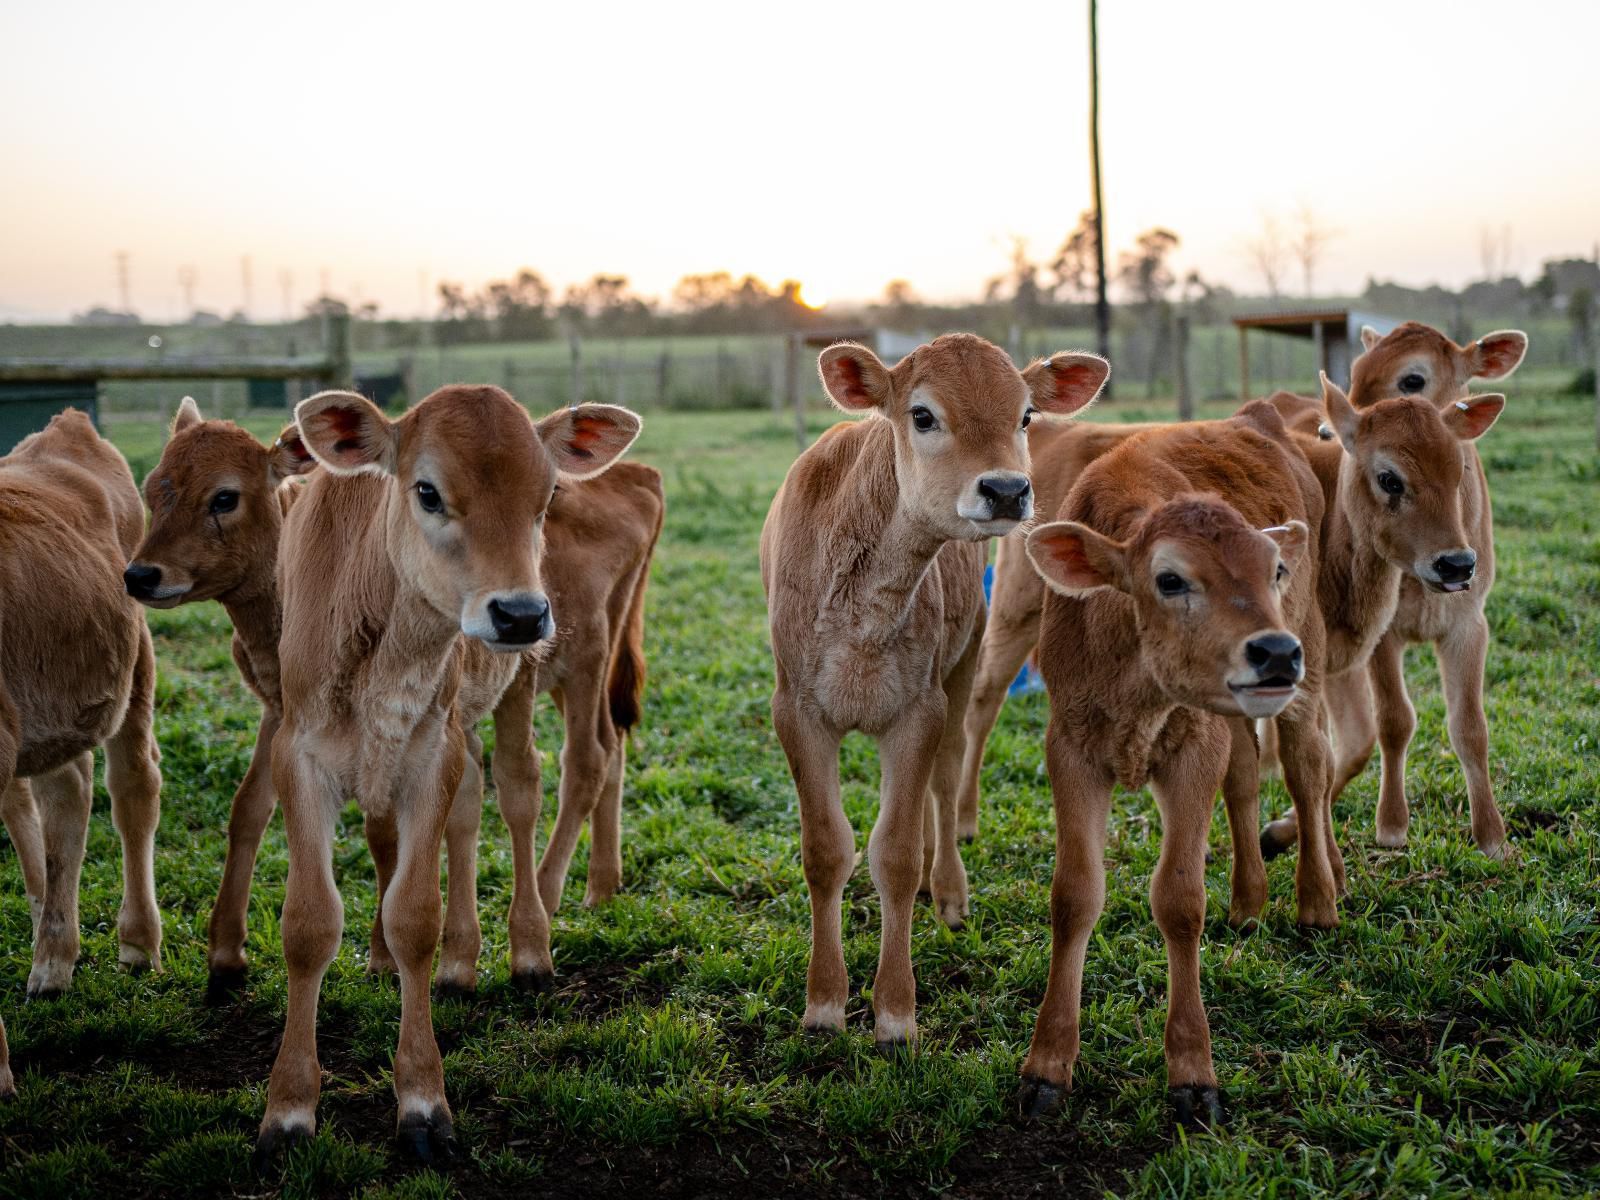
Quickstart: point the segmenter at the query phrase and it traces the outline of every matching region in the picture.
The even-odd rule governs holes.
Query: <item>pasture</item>
[[[84,959],[62,999],[23,1004],[31,923],[14,854],[0,854],[0,989],[21,1096],[0,1110],[0,1196],[480,1196],[921,1195],[1350,1196],[1575,1195],[1600,1189],[1600,464],[1591,448],[1593,408],[1581,398],[1524,390],[1513,377],[1507,414],[1482,444],[1495,501],[1499,578],[1487,608],[1493,632],[1487,687],[1493,777],[1518,853],[1498,864],[1471,849],[1462,776],[1449,751],[1432,655],[1413,648],[1406,667],[1420,722],[1411,757],[1411,846],[1383,852],[1372,843],[1376,765],[1347,791],[1335,814],[1352,884],[1339,931],[1309,937],[1292,922],[1292,858],[1270,863],[1271,899],[1262,926],[1240,934],[1226,926],[1228,845],[1217,811],[1202,978],[1231,1125],[1217,1137],[1172,1133],[1161,1048],[1166,965],[1145,892],[1160,839],[1149,794],[1123,794],[1113,808],[1106,910],[1088,952],[1079,1084],[1058,1118],[1023,1125],[1013,1095],[1048,968],[1052,817],[1042,758],[1045,697],[1012,699],[990,744],[982,835],[966,851],[974,911],[965,931],[950,933],[921,905],[913,940],[923,1044],[891,1059],[874,1053],[867,996],[876,957],[877,899],[863,865],[846,888],[845,946],[852,984],[848,1034],[819,1041],[800,1033],[809,929],[793,787],[767,717],[772,680],[755,546],[765,508],[793,454],[792,426],[761,412],[651,414],[632,456],[664,470],[669,510],[648,596],[646,713],[630,753],[624,813],[624,890],[609,908],[581,911],[583,848],[553,927],[558,991],[530,998],[509,987],[504,924],[511,861],[491,797],[479,862],[485,945],[477,999],[437,1004],[435,1015],[463,1153],[448,1172],[414,1172],[395,1153],[389,1071],[400,992],[363,971],[375,891],[358,815],[348,809],[334,851],[347,911],[343,946],[322,993],[322,1119],[316,1138],[261,1181],[249,1161],[286,996],[278,927],[286,862],[281,820],[266,835],[250,912],[250,984],[232,1005],[206,1007],[205,926],[221,869],[229,798],[248,761],[257,711],[229,659],[227,619],[214,603],[151,614],[161,674],[156,713],[166,784],[155,874],[165,918],[164,972],[135,978],[115,967],[120,863],[103,791],[97,791],[83,890]],[[852,735],[843,762],[844,800],[862,848],[877,803],[875,754]],[[109,427],[141,479],[159,454],[160,426],[123,420]],[[548,830],[559,769],[560,726],[548,701],[538,715]],[[1120,402],[1100,419],[1166,416]],[[1280,812],[1287,798],[1274,782],[1263,803]]]

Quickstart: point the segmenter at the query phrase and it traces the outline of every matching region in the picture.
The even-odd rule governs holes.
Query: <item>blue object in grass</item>
[[[1031,660],[1025,662],[1023,667],[1008,688],[1007,693],[1008,697],[1045,690],[1042,678]],[[991,597],[994,569],[992,565],[985,565],[983,583],[986,605]]]

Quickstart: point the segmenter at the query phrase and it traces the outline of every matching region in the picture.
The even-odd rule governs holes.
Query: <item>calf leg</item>
[[[1481,611],[1474,620],[1460,624],[1435,645],[1445,695],[1450,741],[1466,776],[1473,836],[1478,847],[1491,858],[1502,858],[1506,851],[1506,826],[1495,801],[1488,768],[1488,729],[1483,703],[1483,680],[1489,631]]]
[[[0,818],[17,853],[30,909],[34,937],[37,938],[46,889],[46,850],[38,811],[31,788],[26,779],[13,779],[0,795]]]
[[[964,751],[960,780],[958,836],[969,841],[977,834],[981,770],[986,746],[1010,687],[1038,640],[1044,586],[1026,562],[1026,577],[1010,568],[1009,557],[1022,551],[1003,538],[997,554],[991,606],[981,642],[976,672],[964,718]]]
[[[1285,781],[1294,805],[1299,840],[1296,879],[1299,924],[1320,928],[1332,928],[1338,924],[1337,897],[1343,883],[1343,860],[1333,839],[1327,801],[1330,778],[1330,753],[1326,736],[1321,727],[1318,702],[1311,698],[1294,702],[1277,720]]]
[[[400,853],[394,880],[383,902],[386,932],[397,963],[401,990],[401,1019],[393,1073],[398,1112],[397,1135],[403,1148],[426,1165],[449,1157],[453,1148],[453,1120],[444,1092],[442,1060],[433,1029],[428,980],[440,934],[439,849],[447,814],[460,785],[463,755],[460,732],[450,730],[440,779],[431,790],[426,784],[396,799]]]
[[[540,895],[535,868],[535,842],[541,807],[541,774],[531,721],[535,687],[532,667],[524,666],[494,711],[496,746],[492,769],[498,803],[510,837],[513,866],[513,887],[508,919],[512,985],[527,991],[549,991],[554,979],[549,916]]]
[[[248,967],[245,948],[250,887],[259,846],[276,803],[271,780],[272,742],[279,724],[276,714],[264,708],[249,767],[234,796],[229,819],[228,846],[219,889],[210,920],[208,934],[209,997],[215,1001],[238,989]]]
[[[1229,719],[1230,743],[1228,761],[1222,787],[1232,846],[1231,895],[1229,922],[1236,927],[1259,918],[1267,898],[1267,883],[1258,827],[1260,810],[1259,791],[1260,774],[1255,722],[1244,718]]]
[[[270,1077],[267,1106],[255,1149],[258,1168],[286,1141],[308,1138],[315,1130],[315,1110],[320,1091],[320,1066],[317,1055],[316,1026],[320,989],[326,970],[336,956],[343,925],[343,905],[334,880],[332,851],[335,816],[342,800],[340,786],[293,746],[292,727],[285,727],[274,743],[273,780],[282,808],[288,845],[289,864],[281,926],[288,987],[287,1011],[283,1036]]]
[[[80,948],[79,909],[79,888],[92,802],[93,754],[87,751],[56,770],[35,776],[31,781],[40,811],[46,859],[46,877],[44,902],[35,940],[33,963],[26,987],[29,999],[57,996],[69,988]]]
[[[398,834],[393,812],[385,812],[380,814],[368,813],[364,815],[364,830],[376,876],[377,902],[369,939],[368,973],[374,975],[394,975],[396,964],[388,945],[383,922],[383,901],[394,875],[398,856]]]
[[[932,704],[907,711],[879,741],[882,776],[879,813],[869,840],[868,857],[882,912],[879,962],[874,985],[875,1036],[880,1049],[916,1041],[915,983],[910,954],[911,930],[917,891],[922,872],[924,820],[930,778],[947,718],[943,704]]]
[[[844,1029],[848,982],[842,948],[842,894],[854,864],[854,834],[843,812],[839,788],[838,758],[841,736],[800,712],[781,689],[774,696],[772,707],[775,730],[786,755],[796,787],[800,810],[802,863],[811,907],[812,942],[807,981],[807,1003],[803,1018],[803,1028],[812,1033]]]
[[[161,776],[158,766],[160,755],[152,730],[155,666],[153,647],[147,626],[140,621],[141,646],[135,666],[130,701],[122,727],[105,743],[106,785],[110,797],[112,818],[122,842],[124,894],[118,922],[119,960],[125,967],[160,970],[161,920],[155,892],[154,869],[155,837],[159,821]]]
[[[622,865],[620,842],[620,823],[625,774],[627,739],[621,732],[612,729],[612,749],[608,760],[605,781],[591,819],[591,849],[584,907],[594,907],[609,901],[621,885]],[[609,713],[603,718],[609,723]]]
[[[567,872],[584,824],[591,819],[606,783],[611,747],[602,741],[599,712],[607,702],[604,688],[606,661],[601,656],[575,671],[563,690],[564,739],[557,817],[538,870],[539,889],[547,912],[553,913],[558,907]]]
[[[958,840],[961,775],[965,745],[964,725],[978,662],[979,641],[974,637],[944,685],[946,701],[945,720],[935,759],[927,809],[932,815],[932,851],[929,876],[932,896],[938,916],[950,929],[962,929],[968,912],[968,882]]]
[[[1022,1066],[1020,1101],[1024,1117],[1040,1117],[1055,1110],[1071,1086],[1074,1068],[1080,1053],[1080,1019],[1082,980],[1087,945],[1103,907],[1105,894],[1104,854],[1111,796],[1111,781],[1087,762],[1062,727],[1053,720],[1047,735],[1047,761],[1055,810],[1056,854],[1051,893],[1051,955],[1048,981],[1028,1054]]]
[[[1330,805],[1338,800],[1344,789],[1362,773],[1377,746],[1378,729],[1368,669],[1363,665],[1328,678],[1325,685],[1324,701],[1332,723],[1334,764],[1334,783],[1330,795]]]
[[[1222,766],[1216,754],[1198,745],[1163,770],[1153,783],[1162,819],[1161,853],[1150,886],[1153,915],[1166,943],[1168,963],[1168,1009],[1165,1042],[1169,1089],[1179,1123],[1188,1127],[1217,1125],[1222,1115],[1200,982],[1200,940],[1206,918],[1205,851],[1212,804]]]
[[[441,998],[469,996],[476,992],[478,959],[481,951],[481,930],[477,910],[477,856],[483,800],[482,745],[475,728],[464,731],[466,747],[463,770],[451,803],[444,832],[448,865],[448,894],[443,935],[435,981],[436,992]]]
[[[1377,712],[1381,752],[1382,779],[1376,822],[1376,841],[1381,847],[1396,848],[1405,846],[1409,821],[1409,811],[1405,791],[1405,774],[1407,751],[1416,726],[1415,712],[1406,690],[1403,674],[1404,642],[1391,630],[1380,641],[1373,654],[1369,667]]]

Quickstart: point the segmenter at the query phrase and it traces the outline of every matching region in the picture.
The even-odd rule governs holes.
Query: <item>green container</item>
[[[98,428],[99,384],[92,382],[0,382],[0,455],[6,454],[25,437],[43,429],[55,415],[70,407],[75,407],[87,413]]]

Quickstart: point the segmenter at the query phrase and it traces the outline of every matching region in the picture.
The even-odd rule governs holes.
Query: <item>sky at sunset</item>
[[[181,315],[180,269],[193,267],[196,304],[228,312],[244,303],[241,257],[250,257],[254,317],[284,316],[283,273],[296,312],[320,290],[412,315],[443,279],[477,285],[528,264],[559,286],[602,272],[627,274],[642,293],[666,297],[682,274],[720,269],[802,280],[812,298],[869,299],[898,276],[927,298],[973,297],[1004,264],[1012,234],[1047,259],[1088,202],[1086,0],[882,3],[488,4],[49,4],[12,0],[0,10],[0,319],[57,319],[94,304],[117,304],[115,252],[129,252],[133,307],[156,320]],[[1114,252],[1155,223],[1182,235],[1181,265],[1244,290],[1260,290],[1242,246],[1270,212],[1286,217],[1307,204],[1335,231],[1318,290],[1359,289],[1367,275],[1457,285],[1480,274],[1480,231],[1510,229],[1512,269],[1531,277],[1544,257],[1591,254],[1600,234],[1600,3],[1366,2],[1101,0],[1103,127],[1108,244]]]

